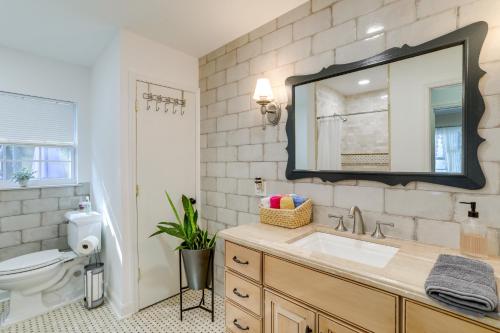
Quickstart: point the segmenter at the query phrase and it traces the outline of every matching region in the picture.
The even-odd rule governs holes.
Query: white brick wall
[[[265,53],[277,49],[286,45],[292,42],[293,38],[292,25],[289,25],[282,28],[263,37],[262,42],[262,52]]]
[[[354,20],[350,20],[342,24],[335,26],[334,27],[316,34],[313,38],[312,50],[314,54],[322,53],[327,50],[332,50],[340,46],[345,45],[352,42],[356,40],[356,24]]]
[[[85,183],[77,186],[73,186],[11,190],[0,190],[0,261],[43,249],[67,249],[67,226],[64,215],[68,210],[77,209],[79,203],[83,197],[90,194],[90,184]]]
[[[490,226],[493,239],[497,239],[496,228],[500,228],[500,155],[497,148],[500,143],[500,46],[500,0],[312,0],[263,26],[240,37],[200,59],[200,88],[202,92],[202,106],[208,106],[205,119],[201,122],[202,139],[210,148],[202,148],[202,171],[211,177],[202,177],[203,217],[208,221],[209,229],[214,232],[237,224],[258,223],[258,198],[254,194],[253,177],[263,177],[267,182],[268,193],[286,193],[293,192],[310,196],[314,202],[314,217],[316,222],[329,223],[328,213],[344,214],[347,227],[352,225],[351,219],[347,218],[348,208],[356,204],[362,208],[368,232],[372,230],[376,221],[393,222],[396,228],[383,228],[387,235],[434,244],[454,247],[458,246],[459,221],[465,216],[466,207],[457,203],[461,200],[477,200],[481,218]],[[258,105],[251,99],[257,78],[264,76],[271,80],[278,101],[285,102],[284,81],[288,76],[314,73],[329,65],[355,61],[403,44],[417,44],[479,20],[487,21],[490,28],[480,59],[481,66],[487,73],[479,84],[485,99],[486,111],[480,123],[480,133],[487,141],[479,148],[479,157],[488,183],[482,190],[472,191],[432,184],[412,182],[406,186],[392,187],[376,182],[350,180],[332,184],[316,179],[306,179],[293,182],[285,178],[287,137],[285,132],[286,110],[280,125],[262,130]],[[218,245],[216,259],[217,270],[222,270],[223,262],[222,258],[223,246]],[[366,32],[374,25],[384,26],[383,30],[373,34]],[[222,286],[222,279],[218,278],[216,286]]]
[[[300,39],[328,29],[331,25],[331,9],[327,8],[317,13],[315,13],[293,24],[293,37],[295,41]]]

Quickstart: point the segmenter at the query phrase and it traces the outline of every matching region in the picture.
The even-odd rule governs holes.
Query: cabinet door
[[[462,333],[493,333],[498,331],[491,329],[489,329],[477,323],[472,322],[466,318],[462,319],[452,314],[448,314],[441,310],[435,309],[425,305],[418,304],[409,300],[405,300],[405,333],[441,333],[445,332]]]
[[[278,296],[266,290],[265,295],[265,333],[315,333],[315,314],[314,312]]]
[[[358,330],[351,327],[346,324],[327,318],[321,315],[319,315],[319,327],[318,329],[319,333],[362,333],[363,331]]]

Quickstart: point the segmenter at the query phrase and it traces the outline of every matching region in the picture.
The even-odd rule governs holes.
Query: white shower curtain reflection
[[[318,170],[341,170],[341,144],[342,124],[343,122],[340,117],[322,118],[318,120],[318,149],[317,166]]]

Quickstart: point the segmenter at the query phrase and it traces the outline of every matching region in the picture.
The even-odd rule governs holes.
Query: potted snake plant
[[[182,220],[167,191],[166,196],[170,206],[175,216],[176,221],[163,221],[158,223],[156,227],[157,231],[153,233],[150,237],[158,235],[165,234],[175,237],[181,240],[181,244],[174,250],[180,250],[184,264],[186,276],[189,288],[193,290],[199,290],[203,289],[210,284],[209,277],[210,256],[214,249],[216,242],[216,235],[210,238],[207,231],[200,228],[198,224],[198,213],[190,199],[182,194],[182,201],[184,212],[184,216]]]

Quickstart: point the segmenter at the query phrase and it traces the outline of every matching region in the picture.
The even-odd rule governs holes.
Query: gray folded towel
[[[488,264],[481,261],[466,258],[458,256],[446,255],[440,255],[430,273],[425,283],[425,290],[429,297],[453,307],[469,312],[483,315],[487,312],[495,311],[498,303],[497,291],[493,268]]]

